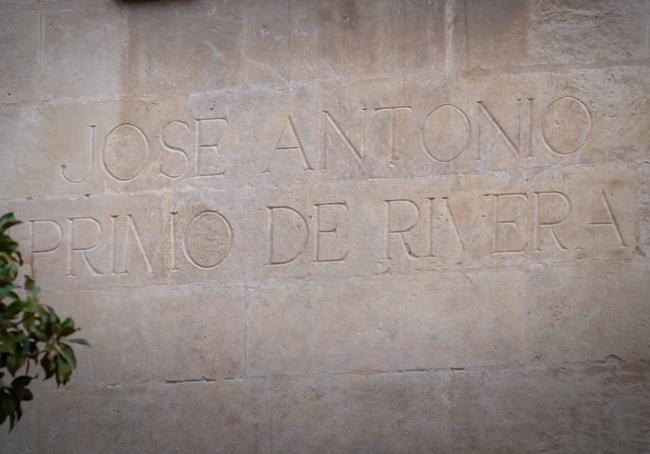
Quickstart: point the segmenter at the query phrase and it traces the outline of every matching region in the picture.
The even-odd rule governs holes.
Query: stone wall
[[[40,384],[17,430],[0,436],[0,451],[48,453],[398,453],[637,453],[650,452],[650,95],[649,0],[166,0],[0,0],[0,210],[12,210],[26,223],[16,230],[47,303],[77,319],[93,349],[79,349],[79,367],[68,387]]]

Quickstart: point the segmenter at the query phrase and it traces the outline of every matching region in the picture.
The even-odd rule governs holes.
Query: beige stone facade
[[[650,1],[637,0],[0,0],[0,212],[12,210],[26,223],[15,229],[47,303],[78,320],[93,349],[79,349],[79,367],[68,387],[40,384],[16,431],[0,435],[1,453],[650,453]]]

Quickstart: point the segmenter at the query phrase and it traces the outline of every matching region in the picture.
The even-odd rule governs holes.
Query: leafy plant
[[[58,385],[65,385],[69,380],[76,365],[76,358],[71,344],[90,345],[83,338],[68,338],[79,330],[72,318],[61,319],[53,308],[39,303],[40,290],[30,276],[25,276],[23,286],[16,285],[20,267],[23,263],[22,257],[18,249],[19,244],[7,234],[7,230],[20,223],[11,212],[0,217],[0,426],[8,419],[11,430],[22,415],[21,402],[33,400],[33,394],[28,388],[30,382],[39,375],[30,376],[30,366],[41,368],[44,374],[44,380],[54,377]]]

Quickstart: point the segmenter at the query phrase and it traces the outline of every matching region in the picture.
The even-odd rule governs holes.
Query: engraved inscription
[[[587,142],[592,126],[592,121],[591,114],[586,104],[577,98],[572,96],[565,96],[555,100],[547,106],[542,115],[542,121],[541,125],[542,137],[545,144],[551,151],[560,155],[573,154],[580,150]]]
[[[328,111],[323,111],[322,137],[321,158],[321,169],[327,169],[328,131],[330,128],[334,131],[347,150],[356,158],[356,162],[363,168],[363,157],[365,148],[366,136],[366,115],[367,109],[361,109],[362,115],[362,122],[361,143],[360,147],[355,146],[349,138],[343,131],[339,124]]]
[[[479,116],[486,119],[488,123],[512,152],[514,157],[517,158],[530,156],[530,149],[532,126],[532,98],[528,98],[527,103],[523,103],[521,99],[517,99],[517,134],[514,140],[506,131],[502,125],[488,108],[484,102],[478,100],[478,106]],[[528,112],[526,119],[526,123],[522,122],[521,107],[522,103],[526,105]],[[478,131],[478,151],[480,157],[481,151],[481,123],[479,120]]]
[[[298,211],[288,206],[267,206],[269,217],[269,264],[274,265],[288,264],[293,261],[305,250],[309,237],[309,229],[307,221],[303,215]]]
[[[147,217],[130,213],[112,214],[104,216],[72,216],[61,219],[36,219],[28,222],[31,248],[28,261],[32,266],[32,271],[61,262],[55,269],[63,268],[66,276],[71,279],[84,278],[108,278],[112,276],[153,275],[166,271],[178,272],[189,267],[210,271],[223,263],[230,253],[234,241],[233,229],[228,219],[216,210],[205,210],[191,216],[184,222],[178,222],[179,210],[158,214],[153,212]],[[326,232],[332,229],[328,224],[320,229]],[[158,225],[151,226],[152,221]]]
[[[397,113],[401,111],[407,111],[412,113],[413,111],[412,107],[408,106],[389,106],[385,107],[374,108],[376,113],[386,112],[389,116],[388,129],[388,163],[389,167],[394,167],[397,159],[396,150],[396,127]]]
[[[304,170],[314,170],[308,159],[303,145],[295,126],[291,115],[288,115],[286,123],[281,131],[277,142],[269,159],[266,167],[263,173],[270,173],[274,158],[279,151],[298,153],[302,160],[304,166]]]
[[[348,207],[346,202],[337,202],[333,203],[323,203],[315,204],[316,217],[315,224],[315,262],[341,262],[349,255],[349,247],[340,245],[340,241],[336,241],[339,237],[339,233],[340,225],[336,218],[336,214],[343,214],[346,219],[349,212]]]
[[[183,251],[188,261],[197,267],[203,269],[211,269],[216,267],[224,261],[229,254],[232,246],[233,238],[232,228],[226,218],[216,211],[210,210],[206,210],[195,216],[189,223],[185,230],[183,241]]]
[[[205,131],[209,128],[213,129],[218,126],[227,127],[229,123],[226,117],[220,117],[218,118],[204,118],[195,120],[195,152],[196,156],[195,171],[195,176],[199,177],[214,176],[219,176],[225,174],[225,169],[220,165],[213,162],[222,152],[219,148],[219,142],[216,138],[211,140],[206,140],[204,137]]]
[[[145,168],[148,162],[150,152],[149,141],[143,130],[132,124],[127,123],[116,126],[106,135],[102,155],[103,166],[107,173],[116,180],[125,182],[135,179]]]
[[[520,190],[485,192],[474,187],[449,195],[427,191],[423,185],[409,195],[405,185],[400,191],[400,197],[370,199],[366,194],[357,200],[352,192],[349,199],[335,198],[297,203],[293,200],[265,206],[267,216],[256,228],[267,231],[265,236],[257,236],[266,255],[259,264],[278,269],[299,269],[306,266],[345,267],[351,262],[360,263],[372,256],[385,266],[391,261],[400,266],[426,267],[433,266],[456,266],[483,260],[496,260],[498,264],[523,257],[569,259],[631,249],[633,212],[616,207],[629,189],[621,189],[619,179],[595,191],[586,191],[580,186],[572,190],[555,190],[550,184],[547,190]],[[188,213],[179,203],[178,208],[151,212],[148,216],[126,212],[114,212],[104,215],[68,215],[62,218],[50,217],[28,221],[32,267],[62,273],[70,280],[79,278],[100,280],[118,277],[181,275],[192,270],[209,271],[221,266],[230,266],[226,260],[234,246],[235,232],[229,220],[217,210],[207,209]],[[375,251],[365,250],[359,245],[374,247]],[[352,208],[360,204],[365,208],[358,211]]]
[[[161,147],[163,151],[160,161],[159,166],[160,173],[165,176],[174,179],[184,177],[189,170],[190,158],[187,150],[182,147],[182,140],[173,133],[189,136],[190,132],[190,128],[186,122],[176,120],[168,123],[162,128],[160,136]],[[175,172],[171,170],[167,170],[168,160],[179,161],[179,157],[181,162],[180,171]],[[198,139],[198,131],[197,133],[197,141]],[[169,154],[169,157],[164,156]]]
[[[392,200],[386,200],[386,222],[385,226],[386,252],[385,258],[390,259],[393,257],[391,253],[391,240],[395,235],[400,241],[401,245],[406,251],[409,257],[414,258],[422,257],[414,252],[412,247],[405,234],[412,231],[416,226],[420,217],[421,211],[419,207],[415,202],[405,199],[394,199]],[[401,208],[400,215],[397,215],[397,210]]]
[[[495,194],[485,194],[493,199],[494,207],[493,217],[494,221],[493,240],[492,253],[504,253],[523,252],[528,244],[528,237],[525,228],[526,218],[528,214],[528,197],[526,193],[497,193]]]
[[[627,246],[622,234],[619,223],[612,209],[610,202],[604,189],[600,193],[600,199],[602,210],[599,210],[595,217],[589,224],[590,227],[595,228],[600,228],[604,227],[607,230],[613,231],[613,233],[616,237],[619,245],[623,248]]]
[[[75,276],[73,259],[75,255],[79,255],[86,268],[91,274],[96,275],[104,274],[94,265],[88,255],[88,253],[96,249],[101,238],[103,231],[102,225],[97,219],[89,217],[74,217],[68,218],[69,234],[67,260],[67,276]],[[90,244],[78,244],[82,241],[79,237],[84,223],[92,227],[95,231],[94,240],[86,242]]]
[[[347,230],[349,222],[349,209],[347,201],[313,203],[313,215],[306,215],[302,212],[288,205],[268,206],[269,256],[269,265],[282,265],[291,263],[308,251],[308,243],[313,239],[314,245],[312,262],[318,263],[327,262],[342,262],[348,257],[350,250],[347,240]]]
[[[57,251],[64,239],[64,233],[62,227],[56,220],[50,219],[38,219],[29,221],[31,266],[31,274],[36,276],[36,266],[35,262],[37,257],[44,254],[49,254]]]
[[[457,158],[471,147],[471,127],[469,117],[459,108],[450,104],[443,104],[432,110],[427,116],[424,121],[424,130],[421,139],[422,145],[431,158],[439,162],[450,162]]]
[[[568,249],[558,235],[556,228],[566,221],[572,210],[571,202],[567,195],[561,192],[555,191],[547,191],[545,192],[535,192],[535,224],[533,238],[533,249],[541,252],[543,239],[540,238],[542,232],[547,231],[553,242],[556,247],[561,250],[566,250]],[[562,207],[558,212],[554,210],[558,204]]]
[[[402,155],[414,143],[418,153],[439,164],[448,164],[471,154],[473,160],[492,162],[501,159],[497,154],[486,152],[497,143],[508,149],[507,159],[512,162],[534,157],[533,144],[540,143],[549,154],[556,157],[575,154],[588,144],[592,128],[591,110],[584,101],[574,96],[561,96],[544,105],[529,97],[515,97],[501,104],[476,101],[476,109],[464,109],[452,103],[440,103],[423,115],[409,104],[353,108],[354,117],[346,117],[332,112],[344,110],[340,104],[317,112],[319,117],[300,118],[302,129],[298,128],[295,115],[280,112],[266,117],[278,124],[277,132],[266,143],[256,137],[263,164],[260,173],[317,171],[324,172],[335,171],[337,167],[354,165],[365,173],[372,168],[368,162],[389,167],[410,167]],[[150,162],[157,170],[157,176],[168,179],[225,176],[230,156],[238,152],[222,146],[223,138],[228,137],[231,121],[225,116],[170,121],[147,133],[134,123],[124,123],[113,127],[104,137],[101,158],[103,170],[110,179],[127,183],[144,174]],[[83,160],[85,169],[76,175],[62,163],[61,176],[66,183],[77,184],[86,181],[94,172],[97,125],[91,124],[88,128],[87,156]],[[246,143],[247,131],[237,131],[237,139],[231,143]],[[305,122],[313,121],[321,134],[311,132]],[[311,161],[319,159],[308,151],[320,148],[319,164]],[[156,150],[151,150],[149,136],[159,138],[154,143]],[[398,121],[407,124],[408,128],[398,128]],[[345,122],[352,119],[355,127]],[[312,142],[319,136],[320,144]],[[380,162],[373,162],[381,155]]]
[[[93,170],[94,162],[95,151],[96,129],[96,125],[89,125],[90,130],[89,133],[88,155],[88,161],[87,170],[83,172],[81,177],[75,178],[68,175],[67,170],[67,166],[65,163],[61,165],[61,173],[65,181],[72,184],[78,184],[84,182],[91,174]]]

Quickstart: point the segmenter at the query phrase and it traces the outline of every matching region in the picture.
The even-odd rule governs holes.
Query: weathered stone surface
[[[648,450],[650,439],[644,427],[650,413],[650,402],[648,398],[648,379],[650,370],[647,362],[635,363],[619,363],[616,359],[607,362],[568,365],[562,367],[523,369],[473,370],[454,372],[452,380],[450,424],[453,430],[453,452],[509,453],[532,452],[618,452],[642,453]]]
[[[39,81],[38,63],[39,45],[39,18],[35,11],[22,8],[22,4],[3,7],[13,9],[12,14],[1,14],[0,19],[0,54],[2,58],[2,64],[0,68],[0,103],[12,103],[30,100],[38,99]]]
[[[580,64],[608,63],[647,58],[647,2],[639,0],[618,3],[584,0],[580,1],[508,0],[491,1],[467,0],[466,19],[467,58],[465,64],[466,69],[476,71],[488,69],[521,67],[554,64]]]
[[[557,363],[604,359],[608,354],[629,360],[650,357],[650,340],[644,335],[650,328],[650,281],[647,261],[626,263],[577,263],[570,265],[551,266],[539,265],[532,268],[528,278],[526,305],[526,334],[529,352],[535,360]]]
[[[306,453],[329,452],[333,453],[372,452],[382,453],[401,452],[423,453],[427,452],[446,453],[453,452],[450,448],[449,406],[448,393],[451,377],[446,373],[432,374],[417,373],[413,374],[391,374],[368,376],[326,376],[310,379],[284,379],[274,386],[274,398],[271,416],[273,423],[273,451],[287,453]]]
[[[136,289],[116,288],[100,292],[75,291],[52,294],[50,304],[63,314],[72,315],[81,327],[83,336],[92,340],[93,349],[78,349],[79,361],[86,365],[74,377],[72,383],[85,386],[104,385],[190,380],[200,378],[211,380],[243,376],[244,363],[246,297],[244,288],[229,288],[202,283],[176,286],[150,286]]]
[[[38,447],[39,451],[51,453],[107,453],[122,452],[126,453],[155,452],[221,452],[244,453],[256,452],[258,445],[258,425],[264,422],[263,418],[261,397],[265,395],[264,389],[257,386],[233,380],[213,383],[189,383],[87,390],[70,389],[46,392],[39,404],[41,411],[38,423],[43,427]],[[188,430],[178,431],[178,427],[187,427]],[[68,418],[61,418],[60,414],[65,414]]]
[[[25,272],[33,273],[43,290],[43,301],[77,320],[93,348],[78,350],[79,366],[70,385],[60,391],[40,381],[16,433],[0,435],[0,452],[259,452],[494,452],[647,452],[650,303],[650,3],[646,0],[597,1],[487,0],[169,0],[0,0],[0,213],[11,210],[26,223],[13,229],[26,255]]]
[[[253,289],[250,297],[249,374],[259,375],[406,370],[499,364],[522,359],[524,277],[521,272],[500,270],[491,272],[441,273],[428,273],[418,277],[387,277],[362,280],[333,281],[333,285],[320,285],[314,280],[292,284],[286,281],[280,281]]]

